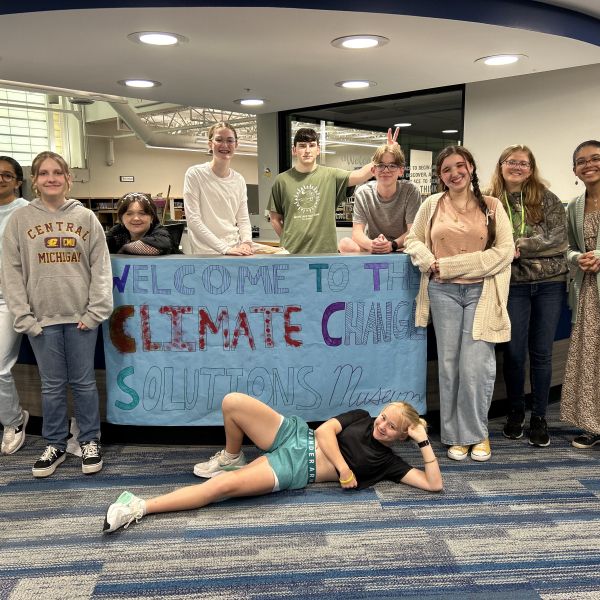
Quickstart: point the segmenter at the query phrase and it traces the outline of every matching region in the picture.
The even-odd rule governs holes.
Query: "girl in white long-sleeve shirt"
[[[185,175],[183,198],[189,237],[193,254],[214,254],[247,255],[253,254],[251,228],[247,203],[247,191],[245,179],[229,166],[238,145],[237,132],[228,122],[218,122],[210,128],[208,145],[213,157],[210,162],[190,167]]]

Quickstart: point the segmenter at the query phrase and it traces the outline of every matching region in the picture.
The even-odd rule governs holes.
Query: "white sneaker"
[[[5,427],[0,450],[2,454],[7,455],[13,454],[19,450],[23,446],[26,435],[26,428],[29,417],[28,411],[22,409],[22,415],[23,421],[21,425],[16,427],[11,427],[9,426]]]
[[[104,534],[113,532],[121,527],[127,528],[133,521],[139,522],[146,513],[145,501],[129,492],[125,490],[119,497],[116,502],[110,505],[106,514],[103,529]]]
[[[203,478],[211,478],[224,472],[236,470],[246,465],[246,460],[243,452],[240,452],[239,456],[234,459],[230,459],[225,456],[225,450],[223,449],[215,454],[206,462],[197,463],[194,467],[193,471],[194,475]]]

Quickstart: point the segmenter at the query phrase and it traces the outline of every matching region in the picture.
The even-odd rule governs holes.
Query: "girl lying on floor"
[[[125,491],[107,510],[103,532],[110,533],[149,514],[196,509],[228,498],[259,495],[290,489],[301,489],[314,482],[339,481],[342,488],[367,488],[382,480],[401,482],[430,492],[441,491],[443,486],[439,465],[427,436],[424,422],[410,404],[399,402],[388,404],[377,417],[373,418],[365,410],[353,410],[330,419],[313,431],[299,416],[284,417],[258,400],[238,392],[226,395],[222,404],[226,442],[225,448],[209,460],[194,467],[194,475],[211,479],[205,483],[180,488],[168,494],[145,500]],[[395,442],[409,438],[418,444],[422,452],[424,470],[413,468],[389,448]],[[241,450],[244,434],[266,454],[247,464]]]

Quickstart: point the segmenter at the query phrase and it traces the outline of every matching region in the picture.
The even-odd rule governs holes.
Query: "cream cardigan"
[[[486,250],[452,256],[439,259],[439,277],[443,280],[459,277],[476,278],[483,278],[483,286],[482,293],[476,308],[472,334],[474,339],[497,343],[510,340],[511,327],[507,309],[507,303],[511,273],[510,266],[514,256],[514,245],[510,223],[502,204],[496,199],[486,197],[486,202],[496,207],[490,211],[490,218],[496,218],[496,238],[493,247]],[[431,250],[430,232],[432,219],[443,192],[428,197],[420,207],[412,227],[406,239],[405,251],[411,258],[412,262],[421,272],[420,288],[417,297],[416,315],[415,320],[417,326],[426,327],[429,319],[429,306],[428,285],[431,272],[430,267],[436,259]]]

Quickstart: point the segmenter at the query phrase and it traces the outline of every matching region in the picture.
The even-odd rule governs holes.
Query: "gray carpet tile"
[[[208,458],[216,448],[113,445],[104,447],[105,469],[93,476],[82,476],[79,458],[70,456],[48,480],[34,480],[29,469],[44,447],[43,440],[32,435],[18,454],[0,458],[0,600],[126,599],[415,598],[422,600],[600,600],[600,447],[582,451],[569,446],[576,431],[558,420],[558,405],[552,405],[549,415],[552,442],[549,448],[532,448],[523,440],[506,440],[501,433],[503,418],[490,422],[493,458],[487,463],[449,461],[438,439],[433,441],[444,473],[445,492],[433,495],[401,485],[382,483],[367,491],[344,491],[334,484],[317,484],[302,490],[229,501],[195,511],[150,516],[109,536],[101,533],[105,510],[124,488],[146,498],[200,481],[190,473],[194,463]],[[413,465],[420,466],[419,450],[405,443],[398,450]]]

